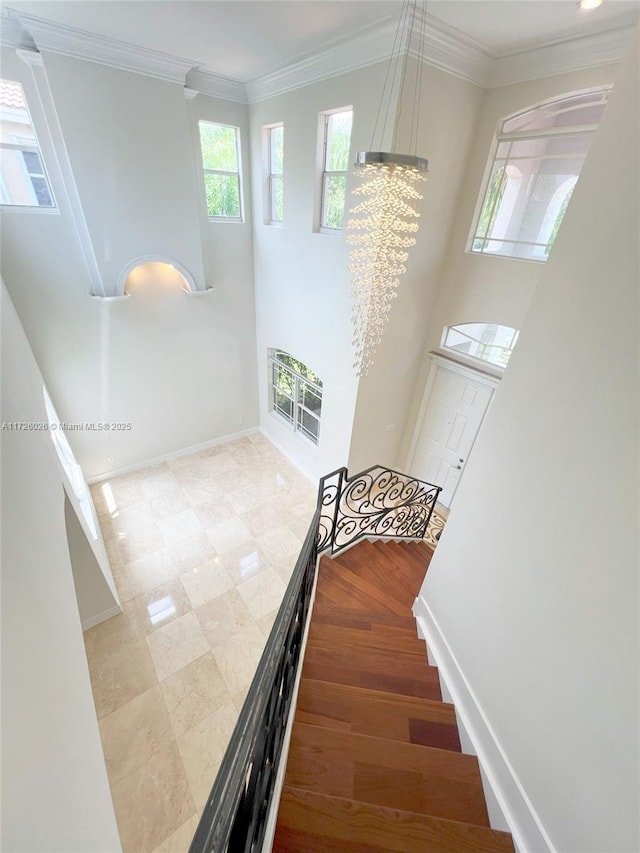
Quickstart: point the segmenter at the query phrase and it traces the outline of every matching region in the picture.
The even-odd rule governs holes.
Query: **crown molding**
[[[191,60],[140,47],[20,13],[5,7],[2,11],[1,43],[14,48],[35,51],[43,50],[187,86],[188,92],[241,103],[253,103],[387,60],[392,55],[398,22],[395,16],[365,28],[319,52],[258,78],[245,82],[208,72]],[[620,61],[632,33],[633,25],[622,26],[600,33],[565,39],[529,48],[509,56],[500,56],[457,30],[427,14],[414,24],[411,42],[408,46],[406,33],[401,51],[417,59],[422,57],[427,64],[483,88],[493,88],[573,72]],[[422,31],[424,44],[419,43]]]
[[[38,49],[119,69],[132,72],[183,85],[187,74],[198,63],[194,61],[151,50],[62,25],[56,24],[40,18],[16,13],[20,24],[33,39]]]
[[[393,50],[398,22],[395,16],[363,30],[353,36],[311,56],[249,82],[245,84],[249,103],[254,103],[332,77],[347,73],[390,58]],[[427,14],[424,20],[424,50],[419,45],[419,22],[415,25],[409,53],[417,59],[422,55],[426,63],[480,86],[486,85],[494,55],[469,38]]]
[[[588,68],[620,62],[632,36],[634,25],[629,25],[611,30],[541,46],[512,56],[501,57],[494,60],[488,80],[488,87],[493,88],[563,74],[584,70]]]
[[[189,71],[186,80],[186,86],[197,93],[207,95],[212,97],[247,104],[247,94],[244,84],[237,80],[217,75],[197,68]]]
[[[362,30],[357,34],[313,55],[292,63],[280,69],[245,83],[249,104],[262,100],[370,65],[388,58],[391,54],[397,21],[388,19]]]
[[[496,54],[473,39],[428,14],[424,14],[421,22],[417,16],[413,30],[408,54],[415,59],[422,58],[425,63],[476,85],[486,88]],[[421,45],[421,33],[423,41]]]

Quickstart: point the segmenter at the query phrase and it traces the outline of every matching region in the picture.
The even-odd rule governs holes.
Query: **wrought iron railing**
[[[390,537],[424,538],[441,488],[397,471],[380,466],[373,466],[349,479],[347,469],[342,467],[321,479],[319,497],[321,513],[318,542],[318,551],[329,547],[333,554],[365,536]]]
[[[391,469],[375,466],[349,479],[346,467],[339,469],[320,480],[317,507],[284,597],[188,853],[261,853],[299,665],[306,622],[311,601],[319,552],[328,549],[335,553],[365,536],[423,538],[441,489]]]

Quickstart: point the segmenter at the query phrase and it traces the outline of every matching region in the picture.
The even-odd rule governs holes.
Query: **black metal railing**
[[[333,554],[366,536],[424,538],[441,488],[397,471],[377,465],[365,470],[350,479],[346,468],[340,468],[320,480],[319,500],[321,513],[318,542],[318,551],[329,547]]]
[[[188,853],[261,853],[301,655],[304,632],[310,606],[319,553],[327,549],[335,553],[365,536],[423,538],[441,489],[391,469],[375,466],[349,479],[347,469],[341,468],[321,479],[316,510],[269,637]]]

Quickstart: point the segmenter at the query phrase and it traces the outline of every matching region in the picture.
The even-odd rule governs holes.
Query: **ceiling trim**
[[[622,59],[631,37],[634,27],[626,26],[599,33],[541,46],[512,56],[497,58],[493,63],[488,81],[488,87],[493,88],[563,74],[584,70],[588,68],[618,62]]]
[[[249,103],[253,103],[332,77],[353,71],[381,61],[388,60],[392,53],[398,22],[394,17],[367,28],[359,33],[307,58],[292,63],[278,70],[245,83]],[[469,38],[431,16],[425,15],[425,46],[422,52],[418,43],[419,22],[415,25],[409,54],[417,58],[422,53],[427,63],[477,85],[485,86],[489,76],[493,54]]]
[[[391,56],[398,22],[395,16],[373,25],[316,53],[256,79],[245,82],[208,72],[192,60],[148,49],[20,13],[5,7],[2,12],[2,42],[12,47],[44,50],[176,83],[204,95],[245,104],[259,101],[386,60]],[[576,71],[620,61],[634,27],[624,26],[603,32],[541,45],[510,56],[500,56],[459,31],[427,14],[424,20],[425,45],[421,51],[419,43],[420,23],[415,24],[409,54],[417,59],[422,53],[426,63],[483,88],[493,88]]]
[[[186,77],[186,86],[197,93],[226,100],[247,104],[247,95],[245,85],[238,80],[211,73],[200,68],[196,68],[189,71]]]
[[[33,39],[38,49],[127,71],[138,73],[166,81],[184,84],[187,73],[198,64],[195,61],[144,48],[77,29],[61,25],[33,16],[18,14],[18,19],[23,28]]]

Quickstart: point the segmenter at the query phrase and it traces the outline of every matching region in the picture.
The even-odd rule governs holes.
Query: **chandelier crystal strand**
[[[419,183],[426,180],[427,162],[418,158],[380,154],[374,155],[359,155],[364,162],[356,165],[355,173],[362,181],[353,191],[353,196],[363,199],[349,211],[347,242],[353,247],[350,253],[351,291],[353,302],[354,349],[355,353],[354,367],[358,375],[366,374],[372,364],[374,354],[381,340],[391,303],[396,296],[400,278],[406,270],[405,264],[409,256],[406,250],[415,245],[419,214],[416,205],[423,197],[418,188]],[[373,158],[376,162],[366,162]]]

